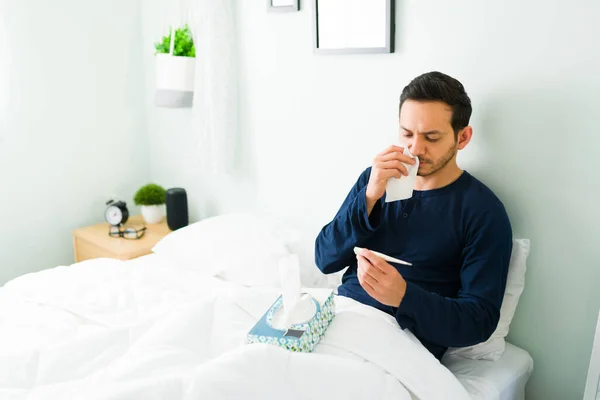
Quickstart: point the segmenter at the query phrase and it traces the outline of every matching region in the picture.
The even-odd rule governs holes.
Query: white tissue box
[[[281,296],[273,303],[261,318],[250,331],[247,336],[247,343],[264,343],[276,345],[291,351],[300,352],[312,352],[325,332],[335,315],[335,311],[334,294],[332,290],[326,289],[307,289],[302,292],[311,295],[316,308],[316,312],[312,318],[307,322],[296,324],[291,324],[288,330],[282,330],[274,328],[272,324],[273,317],[278,310],[282,307],[283,301]]]

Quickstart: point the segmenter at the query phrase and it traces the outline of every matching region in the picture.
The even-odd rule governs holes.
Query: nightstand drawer
[[[151,253],[154,245],[171,232],[165,220],[157,224],[144,224],[143,220],[141,216],[134,216],[130,218],[130,226],[146,226],[145,234],[141,238],[135,239],[116,238],[108,235],[109,227],[108,223],[102,223],[86,227],[75,229],[73,232],[73,241],[75,262],[78,262],[90,259],[105,257],[123,260],[130,260]]]
[[[78,238],[74,238],[75,263],[76,262],[84,261],[90,259],[106,257],[111,258],[116,258],[114,254],[84,239]]]

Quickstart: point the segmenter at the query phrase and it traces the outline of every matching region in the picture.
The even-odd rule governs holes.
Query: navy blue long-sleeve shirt
[[[385,196],[377,202],[369,217],[366,206],[366,189],[371,170],[370,166],[360,176],[332,221],[321,229],[315,243],[315,261],[320,270],[326,274],[337,272],[348,266],[337,294],[349,297],[395,316],[401,328],[410,330],[434,356],[440,359],[448,348],[473,345],[487,340],[496,329],[505,288],[512,247],[512,231],[510,222],[503,205],[490,189],[466,171],[454,182],[442,188],[424,191],[414,191],[411,199],[385,203]],[[398,308],[383,305],[369,295],[360,285],[357,275],[357,261],[353,249],[356,245],[410,262],[413,266],[393,264],[407,282],[406,292]]]

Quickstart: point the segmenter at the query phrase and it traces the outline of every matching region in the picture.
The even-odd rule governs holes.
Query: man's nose
[[[409,149],[414,156],[421,156],[425,154],[425,141],[423,137],[419,135],[415,135],[412,145]]]

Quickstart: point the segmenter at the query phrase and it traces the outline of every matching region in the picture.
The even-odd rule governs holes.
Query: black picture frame
[[[327,55],[336,54],[375,54],[394,53],[395,49],[395,0],[378,0],[385,1],[385,19],[386,23],[385,30],[385,45],[374,47],[351,47],[329,48],[322,47],[320,44],[322,38],[320,36],[320,23],[322,23],[319,19],[319,4],[328,1],[337,1],[342,8],[344,4],[344,0],[313,0],[313,45],[314,53]],[[362,0],[365,4],[373,5],[376,0]]]
[[[291,5],[287,5],[281,6],[273,5],[273,0],[267,0],[267,10],[270,12],[292,12],[299,11],[300,7],[300,0],[290,0]]]

